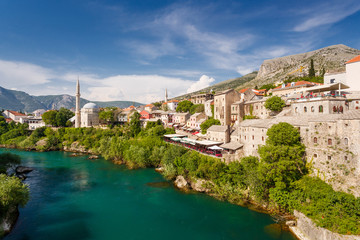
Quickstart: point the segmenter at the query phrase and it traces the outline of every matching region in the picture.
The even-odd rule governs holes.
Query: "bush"
[[[265,102],[265,108],[272,111],[278,112],[282,111],[282,110],[286,105],[284,100],[277,96],[275,96],[268,98]]]

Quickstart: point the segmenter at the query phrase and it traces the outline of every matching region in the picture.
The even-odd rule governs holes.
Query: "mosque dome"
[[[85,104],[83,107],[83,109],[96,109],[99,107],[94,103],[90,103],[92,102]]]

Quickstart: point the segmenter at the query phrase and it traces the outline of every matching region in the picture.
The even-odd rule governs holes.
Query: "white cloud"
[[[25,85],[34,85],[48,83],[51,79],[55,77],[54,72],[50,70],[40,66],[28,63],[15,61],[10,61],[0,60],[0,84],[4,87],[21,88]]]
[[[202,75],[198,81],[194,83],[187,89],[187,93],[191,93],[202,89],[210,86],[215,80],[215,79],[205,75]]]
[[[351,15],[359,11],[360,9],[360,4],[358,0],[353,1],[333,1],[327,2],[314,8],[310,13],[307,13],[307,19],[302,21],[301,23],[294,27],[294,31],[298,32],[302,32],[311,30],[318,27],[338,22]]]
[[[13,62],[0,60],[0,86],[8,88],[18,89],[33,95],[67,94],[74,95],[75,91],[76,81],[79,77],[81,88],[81,96],[89,100],[104,101],[114,101],[121,100],[134,101],[146,103],[163,100],[165,89],[167,89],[170,98],[184,94],[190,89],[198,89],[209,86],[214,80],[214,79],[204,75],[198,81],[194,81],[177,77],[171,77],[156,75],[119,75],[104,77],[99,76],[95,74],[83,72],[60,72],[32,64],[21,62]],[[195,72],[188,72],[190,74]]]

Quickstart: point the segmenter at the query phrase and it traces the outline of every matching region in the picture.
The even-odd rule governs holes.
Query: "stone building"
[[[229,137],[227,131],[228,131],[228,127],[226,126],[217,125],[213,125],[207,129],[207,139],[212,141],[223,142],[229,142]]]
[[[214,101],[212,98],[211,100],[207,100],[204,105],[204,111],[206,115],[206,116],[211,117],[213,117],[212,106],[214,106]]]
[[[190,117],[190,113],[186,112],[187,113],[176,113],[174,116],[174,123],[182,125],[185,125],[187,121]]]
[[[231,124],[231,104],[235,102],[240,101],[240,97],[241,97],[240,93],[236,91],[233,89],[229,89],[227,90],[222,92],[215,95],[214,98],[214,118],[219,120],[222,126],[229,125]]]
[[[81,127],[89,127],[98,126],[99,124],[99,109],[95,103],[86,103],[81,110]]]
[[[211,100],[214,98],[214,95],[209,93],[202,93],[204,94],[199,94],[191,96],[191,102],[194,104],[205,104],[206,101]]]
[[[317,83],[305,81],[301,81],[297,82],[292,82],[287,84],[283,84],[280,86],[276,88],[269,90],[271,91],[273,96],[286,97],[290,96],[294,94],[305,94],[307,88],[321,85],[320,83]]]
[[[188,121],[187,122],[186,126],[189,128],[194,129],[196,128],[198,124],[197,124],[200,120],[204,120],[202,122],[204,121],[206,117],[204,113],[196,113],[192,115],[191,115]]]
[[[348,106],[350,105],[348,101],[344,98],[322,97],[324,98],[316,98],[302,99],[296,100],[291,102],[291,109],[293,114],[295,115],[299,115],[303,116],[306,115],[337,114],[341,114],[348,111],[350,107]]]
[[[271,111],[265,108],[265,103],[267,99],[268,98],[263,98],[261,99],[244,102],[244,115],[253,116],[262,119],[268,118],[270,115]]]

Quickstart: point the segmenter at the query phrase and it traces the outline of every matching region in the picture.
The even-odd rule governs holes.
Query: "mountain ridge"
[[[19,111],[24,112],[33,112],[34,110],[41,109],[49,110],[54,109],[59,109],[62,107],[69,108],[67,109],[75,108],[75,97],[67,94],[56,95],[52,95],[32,96],[25,92],[21,91],[7,89],[0,86],[0,109],[9,110]],[[131,105],[138,106],[143,104],[131,101],[90,101],[81,97],[80,102],[80,106],[82,106],[89,102],[92,102],[96,104],[100,107],[109,107],[111,106],[123,108],[129,107]]]

